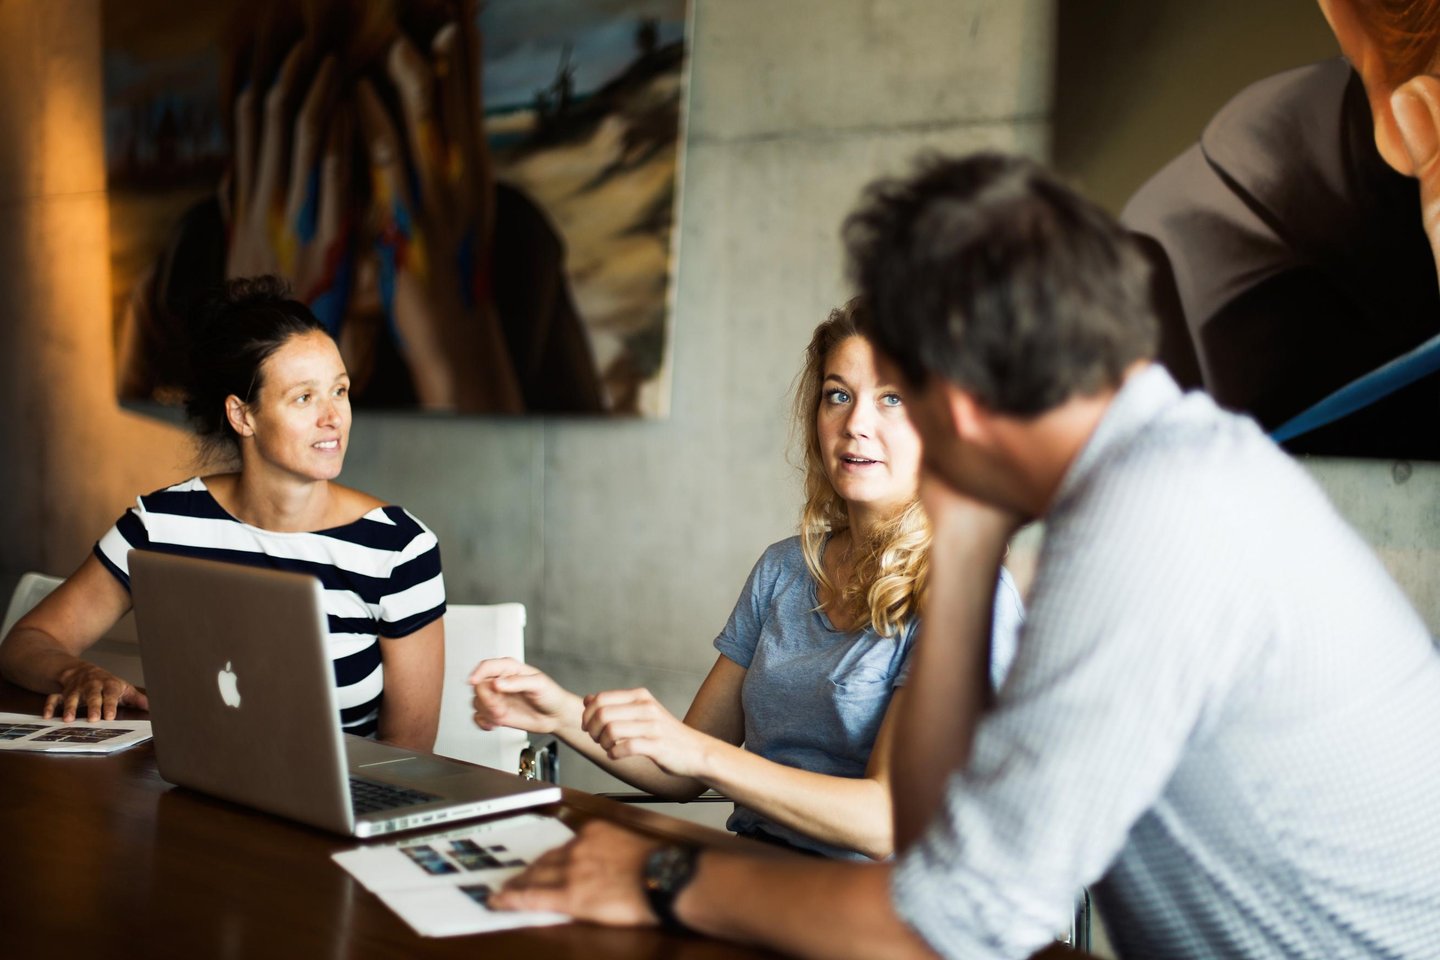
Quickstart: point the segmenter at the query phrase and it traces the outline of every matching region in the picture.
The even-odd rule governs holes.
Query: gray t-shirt
[[[913,619],[892,638],[881,637],[870,627],[849,631],[837,631],[819,608],[815,582],[805,563],[798,535],[771,545],[755,565],[725,627],[713,643],[719,652],[748,670],[741,691],[747,750],[774,762],[826,775],[856,778],[863,776],[881,723],[895,688],[904,683],[918,620]],[[1019,592],[1003,569],[996,595],[992,647],[992,678],[998,687],[1012,658],[1023,613]],[[727,826],[737,832],[759,829],[799,846],[835,857],[864,859],[859,853],[817,841],[737,804]]]

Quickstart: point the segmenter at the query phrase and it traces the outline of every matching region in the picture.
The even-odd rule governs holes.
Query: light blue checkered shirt
[[[1064,926],[1076,890],[1090,883],[1120,955],[1145,958],[1440,957],[1440,658],[1424,625],[1368,547],[1344,523],[1305,472],[1265,439],[1251,421],[1222,412],[1205,395],[1182,395],[1161,367],[1131,377],[1065,479],[1050,514],[1018,653],[995,710],[981,723],[970,768],[952,776],[944,810],[897,866],[892,892],[899,913],[939,952],[950,957],[1025,957]]]

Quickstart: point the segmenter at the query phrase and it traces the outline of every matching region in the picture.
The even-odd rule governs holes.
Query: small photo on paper
[[[79,719],[67,722],[57,718],[51,719],[29,714],[0,713],[0,751],[27,751],[51,753],[104,755],[131,747],[151,739],[150,721],[135,720],[86,722]]]
[[[517,857],[507,857],[503,859],[496,854],[508,854],[507,848],[502,845],[483,846],[470,839],[451,841],[450,856],[467,871],[471,871],[509,867],[524,867],[527,861]]]
[[[468,885],[462,885],[459,889],[478,905],[488,909],[488,901],[493,892],[492,888],[485,884],[470,884]]]
[[[13,723],[0,724],[0,741],[18,740],[38,731],[45,729],[45,727],[37,724]]]
[[[437,875],[452,874],[460,872],[455,865],[449,862],[437,851],[428,845],[402,847],[401,851],[429,875]]]
[[[95,743],[99,743],[134,731],[124,729],[102,729],[82,727],[61,727],[34,738],[35,742]]]

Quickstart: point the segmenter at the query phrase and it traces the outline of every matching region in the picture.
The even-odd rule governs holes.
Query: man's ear
[[[237,435],[241,437],[253,436],[254,430],[248,406],[237,396],[232,394],[227,396],[225,401],[226,415],[228,422]]]
[[[1319,0],[1320,6],[1344,55],[1359,75],[1366,92],[1373,118],[1375,143],[1378,151],[1387,164],[1404,176],[1415,176],[1414,167],[1400,134],[1391,105],[1391,94],[1411,77],[1391,79],[1383,48],[1375,39],[1356,10],[1355,0]]]

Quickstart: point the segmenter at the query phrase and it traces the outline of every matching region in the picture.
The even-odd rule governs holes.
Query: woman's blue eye
[[[849,402],[850,396],[847,391],[837,388],[832,388],[825,391],[824,396],[827,401],[831,403],[844,403]]]
[[[881,399],[882,405],[893,407],[901,406],[903,402],[900,395],[893,393],[882,395]]]

